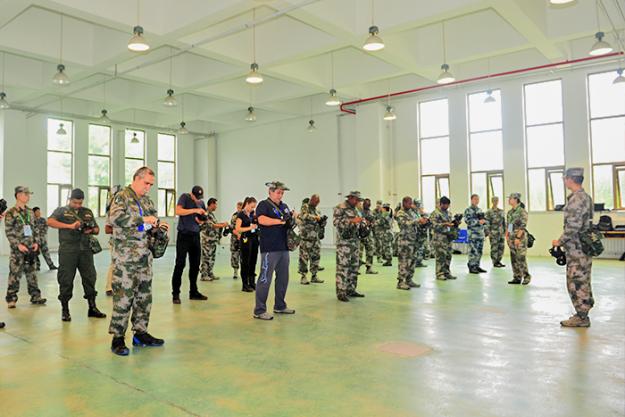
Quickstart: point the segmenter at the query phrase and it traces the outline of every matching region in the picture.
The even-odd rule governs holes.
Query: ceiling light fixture
[[[369,28],[369,36],[366,40],[362,48],[367,51],[372,52],[382,50],[385,46],[383,40],[378,36],[379,32],[379,28],[374,24],[374,0],[371,0],[371,25]]]
[[[64,125],[65,124],[61,123],[60,122],[59,127],[56,132],[57,135],[63,135],[61,136],[67,135],[67,131],[65,130]]]
[[[395,113],[394,114],[394,109],[392,106],[388,105],[387,104],[386,109],[383,119],[387,121],[391,121],[396,120],[397,117]]]
[[[258,72],[259,66],[256,61],[256,23],[255,19],[256,13],[256,9],[253,9],[252,44],[252,63],[250,66],[250,71],[246,77],[246,82],[255,85],[260,84],[264,81],[262,75]]]
[[[108,112],[106,109],[102,109],[101,111],[101,115],[99,119],[100,121],[104,123],[109,124],[112,122],[110,118],[107,116]]]
[[[551,5],[563,5],[575,2],[577,0],[549,0]]]
[[[443,21],[441,26],[442,26],[443,55],[443,63],[441,67],[442,71],[437,80],[437,84],[448,84],[455,81],[455,78],[449,70],[450,68],[447,63],[446,40],[445,21]]]
[[[6,55],[4,51],[2,54],[2,83],[0,87],[0,110],[2,110],[10,108],[10,106],[6,99],[5,86],[5,65]]]
[[[54,76],[52,81],[55,84],[63,86],[64,85],[69,85],[70,81],[69,77],[65,73],[65,67],[63,64],[63,28],[64,30],[63,21],[63,16],[61,13],[60,18],[60,44],[59,63],[57,66],[57,71]]]
[[[133,52],[144,52],[150,49],[150,45],[148,44],[146,40],[143,36],[144,31],[143,27],[139,24],[140,18],[140,0],[137,0],[137,25],[133,29],[133,35],[128,43],[128,49]]]
[[[596,0],[596,13],[597,27],[598,29],[595,35],[596,41],[589,52],[590,56],[599,56],[607,54],[613,51],[612,46],[607,42],[603,40],[605,33],[601,31],[600,16],[600,1]]]
[[[493,95],[493,91],[491,90],[487,90],[486,92],[487,96],[484,101],[485,104],[495,103],[496,101],[495,97]]]
[[[173,49],[170,49],[170,53],[169,82],[169,87],[167,91],[167,95],[163,101],[163,105],[169,107],[173,107],[177,106],[177,102],[174,96],[174,91],[172,87],[173,62]]]
[[[332,107],[340,105],[341,103],[337,96],[337,92],[334,87],[335,83],[334,60],[334,51],[332,51],[330,55],[331,63],[331,89],[329,90],[329,94],[325,104]]]
[[[248,112],[245,118],[246,121],[251,122],[255,122],[256,120],[256,116],[254,107],[250,106],[247,110]]]
[[[613,84],[618,84],[625,83],[625,76],[623,76],[623,72],[624,72],[623,68],[619,68],[617,71],[617,77],[613,80]]]
[[[187,130],[186,127],[186,123],[183,121],[180,122],[180,127],[177,131],[178,134],[181,135],[185,135],[189,134],[188,128]]]
[[[313,98],[314,97],[310,96],[310,119],[308,123],[307,130],[309,132],[314,132],[316,129],[315,122],[313,118]]]
[[[133,132],[133,136],[130,142],[132,144],[139,144],[139,140],[137,136],[137,133],[135,132]]]

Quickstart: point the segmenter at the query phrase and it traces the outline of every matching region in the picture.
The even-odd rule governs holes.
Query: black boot
[[[95,301],[95,297],[92,297],[88,299],[89,310],[88,311],[88,317],[102,318],[106,318],[106,314],[102,313],[97,307]]]
[[[70,322],[71,321],[71,317],[69,309],[69,302],[67,301],[61,301],[62,309],[62,321],[66,322]]]

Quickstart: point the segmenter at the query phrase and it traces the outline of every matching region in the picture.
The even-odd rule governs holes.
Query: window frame
[[[157,172],[161,163],[173,164],[173,173],[174,177],[173,180],[174,188],[164,188],[157,185],[157,200],[160,204],[160,192],[165,191],[165,206],[164,217],[175,217],[176,198],[177,174],[177,141],[178,137],[175,134],[159,132],[157,135],[157,146],[160,146],[160,136],[169,136],[173,138],[174,145],[173,148],[174,151],[173,160],[165,160],[159,159],[158,148],[157,149]],[[157,209],[160,217],[162,212],[160,206],[159,206]],[[160,176],[160,171],[156,174]],[[168,204],[169,200],[172,204]]]
[[[107,196],[110,194],[110,190],[112,186],[113,158],[112,159],[113,151],[113,142],[112,137],[113,131],[112,126],[95,123],[89,123],[88,128],[89,130],[93,126],[106,127],[109,131],[109,155],[104,154],[90,153],[88,143],[88,163],[91,156],[100,157],[107,157],[109,170],[108,175],[108,186],[96,184],[96,185],[89,184],[89,171],[87,177],[87,190],[88,196],[91,189],[97,188],[98,194],[97,207],[90,207],[97,217],[104,217],[106,214],[106,206],[108,202],[108,197],[103,202],[102,199],[102,192],[105,191]],[[91,136],[88,130],[88,135],[89,141]],[[88,169],[92,168],[90,163]]]
[[[75,171],[74,166],[75,136],[74,138],[75,125],[73,120],[52,117],[48,117],[46,120],[46,170],[50,153],[68,155],[70,156],[70,178],[71,182],[70,184],[54,182],[50,182],[46,171],[46,207],[49,201],[48,190],[50,186],[54,186],[58,187],[57,192],[57,207],[47,207],[47,212],[50,216],[54,210],[67,202],[73,188],[74,177]],[[70,151],[49,150],[49,133],[48,125],[50,120],[52,120],[63,123],[70,138]],[[68,191],[64,197],[64,191]]]

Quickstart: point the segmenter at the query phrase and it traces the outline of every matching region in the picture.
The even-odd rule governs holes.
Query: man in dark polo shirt
[[[261,272],[256,285],[256,303],[254,311],[254,318],[264,320],[272,320],[274,316],[267,312],[266,303],[274,270],[276,275],[275,284],[275,294],[274,313],[281,314],[294,314],[295,310],[287,308],[285,300],[289,277],[289,253],[287,245],[287,223],[290,218],[295,218],[296,212],[291,212],[286,204],[282,202],[283,193],[289,190],[284,184],[278,181],[266,183],[269,188],[269,198],[260,202],[256,209],[260,232]]]
[[[71,322],[69,302],[73,295],[73,284],[77,269],[80,273],[84,293],[84,298],[88,300],[88,317],[103,318],[107,316],[98,310],[95,301],[97,293],[95,289],[96,273],[90,242],[91,235],[99,235],[99,228],[95,220],[93,213],[89,208],[83,207],[84,193],[81,189],[74,189],[71,193],[68,205],[57,208],[47,220],[48,226],[59,230],[59,267],[57,277],[59,285],[59,300],[62,306],[62,321]]]
[[[206,209],[202,200],[203,196],[203,188],[197,185],[192,188],[192,193],[185,193],[180,196],[176,208],[176,213],[179,217],[177,229],[178,231],[176,245],[176,258],[175,265],[172,277],[172,299],[174,304],[180,304],[180,291],[182,275],[185,267],[187,254],[189,258],[189,298],[192,300],[207,300],[207,297],[199,292],[197,286],[197,279],[199,271],[201,258],[200,225],[203,222],[197,216],[206,216]]]

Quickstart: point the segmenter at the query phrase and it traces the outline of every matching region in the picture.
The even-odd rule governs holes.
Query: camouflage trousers
[[[374,230],[373,234],[374,242],[374,254],[376,258],[377,258],[379,262],[382,258],[382,236],[383,232],[378,230]]]
[[[587,256],[579,249],[566,249],[567,262],[566,267],[567,287],[570,298],[578,316],[585,319],[594,304],[594,300],[592,291],[591,282],[592,257]]]
[[[357,276],[359,264],[359,239],[353,239],[351,240],[339,240],[336,245],[336,291],[337,295],[346,295],[356,290],[357,286]]]
[[[393,238],[392,245],[392,255],[395,257],[399,256],[398,255],[398,247],[399,233],[396,233]]]
[[[442,279],[449,277],[451,275],[450,270],[450,265],[452,257],[452,253],[451,242],[447,240],[443,241],[432,241],[432,248],[434,252],[436,260],[436,277]]]
[[[418,235],[415,244],[415,264],[419,264],[423,262],[424,259],[426,259],[426,236],[424,236]]]
[[[49,268],[53,268],[54,264],[51,258],[49,250],[47,240],[46,242],[45,240],[40,242],[40,253],[44,258],[45,261]],[[36,270],[40,270],[41,263],[40,259],[38,255],[36,259]]]
[[[392,232],[389,230],[383,233],[380,237],[379,245],[380,255],[383,261],[388,262],[392,262],[392,254],[393,236]]]
[[[366,238],[360,240],[359,255],[359,259],[361,259],[360,263],[365,264],[368,269],[373,265],[374,251],[375,245],[374,241],[373,234],[369,234]],[[363,253],[365,256],[365,262],[362,261]]]
[[[237,241],[237,239],[231,237],[230,248],[231,256],[230,258],[232,267],[235,271],[239,269],[241,260],[241,256],[240,247]]]
[[[113,310],[108,332],[116,337],[124,337],[130,318],[132,322],[132,332],[137,333],[146,333],[148,327],[152,302],[152,254],[148,252],[137,259],[128,259],[124,256],[114,256],[114,263],[112,287],[113,291]]]
[[[402,240],[398,240],[398,276],[397,281],[407,283],[412,281],[414,275],[416,262],[417,262],[417,247],[415,242]]]
[[[504,235],[500,234],[492,234],[492,232],[489,236],[490,246],[490,256],[493,264],[501,263],[505,247],[505,239]]]
[[[312,240],[301,240],[299,248],[299,274],[305,275],[309,270],[313,277],[317,276],[320,260],[320,251],[321,249],[320,240],[316,239]]]
[[[213,271],[215,262],[218,241],[210,240],[204,233],[200,233],[201,241],[201,258],[200,269],[201,277],[204,278],[213,277],[214,275]]]
[[[518,248],[514,246],[512,241],[508,243],[510,254],[513,273],[513,279],[517,281],[521,281],[526,278],[530,278],[531,276],[528,271],[527,260],[527,250],[526,243],[522,242]]]
[[[481,259],[483,253],[484,239],[480,238],[469,238],[469,245],[468,264],[469,268],[479,267]]]
[[[23,254],[17,250],[12,250],[10,255],[9,266],[8,287],[7,285],[6,301],[9,302],[18,300],[18,294],[20,286],[20,280],[22,275],[26,276],[28,292],[31,298],[31,301],[39,299],[41,296],[41,292],[38,286],[37,278],[35,270],[35,264],[27,263]]]

